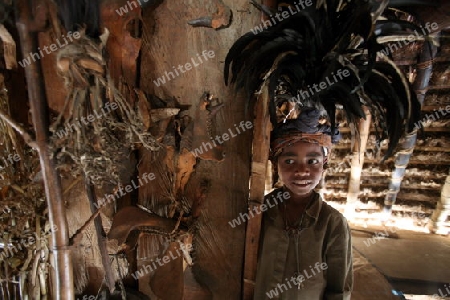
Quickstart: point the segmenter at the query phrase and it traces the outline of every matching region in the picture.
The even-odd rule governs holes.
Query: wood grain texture
[[[265,84],[258,99],[255,109],[255,127],[253,143],[253,152],[250,185],[251,188],[249,198],[248,211],[254,211],[255,206],[258,206],[264,202],[264,198],[270,141],[270,135],[271,127],[268,108],[269,98],[268,88]],[[245,249],[244,274],[243,285],[243,299],[248,300],[253,299],[254,289],[256,277],[257,262],[257,258],[262,219],[262,214],[256,214],[254,217],[249,219],[247,225]]]
[[[244,120],[251,120],[252,116],[244,115],[244,98],[234,95],[231,88],[224,86],[223,71],[223,61],[228,50],[236,39],[258,23],[260,14],[246,1],[223,1],[233,12],[232,24],[227,28],[218,30],[200,27],[193,28],[186,22],[207,15],[213,15],[217,10],[218,0],[180,2],[173,0],[166,0],[155,9],[144,9],[143,14],[143,42],[141,56],[141,77],[140,88],[163,99],[176,98],[180,104],[190,106],[189,115],[194,118],[202,93],[209,92],[226,105],[218,112],[215,121],[215,132],[219,135],[235,129],[234,125]],[[239,213],[247,211],[248,188],[250,164],[251,129],[223,143],[226,153],[225,159],[221,162],[199,160],[183,194],[176,197],[185,197],[191,205],[197,200],[198,191],[205,182],[209,183],[208,193],[201,206],[198,222],[198,228],[194,235],[194,265],[191,271],[198,284],[186,281],[196,289],[200,286],[206,291],[201,294],[211,294],[213,299],[240,299],[245,235],[245,224],[232,229],[228,222],[239,216]],[[173,67],[190,63],[194,65],[193,60],[199,65],[181,74],[159,86],[152,81],[170,72],[176,73]],[[160,207],[155,203],[164,203],[163,197],[158,197],[158,192],[149,186],[140,189],[139,202],[144,203],[150,200],[153,207]],[[150,162],[150,155],[143,155],[141,172],[153,170],[154,162]],[[214,51],[214,57],[199,63],[197,53],[200,57],[203,51]],[[157,184],[158,179],[150,185]]]

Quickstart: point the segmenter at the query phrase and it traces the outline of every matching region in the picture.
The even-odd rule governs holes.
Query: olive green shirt
[[[324,202],[319,195],[315,193],[315,198],[306,209],[298,236],[297,248],[299,252],[295,251],[296,246],[295,235],[289,236],[285,229],[286,228],[283,216],[278,207],[284,204],[280,202],[276,205],[272,202],[268,203],[270,196],[278,193],[279,189],[267,195],[265,201],[270,208],[264,213],[261,234],[254,300],[269,299],[281,299],[290,300],[303,299],[307,300],[322,299],[350,299],[353,282],[351,238],[350,230],[346,221],[342,214]]]

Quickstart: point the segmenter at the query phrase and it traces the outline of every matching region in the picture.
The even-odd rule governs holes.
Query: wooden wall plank
[[[246,0],[230,1],[211,0],[182,2],[173,0],[165,0],[155,9],[143,9],[143,40],[140,70],[141,77],[140,86],[143,91],[157,96],[163,99],[175,99],[183,106],[190,106],[188,113],[193,118],[199,105],[199,99],[206,90],[224,103],[224,107],[218,112],[214,128],[215,134],[222,135],[230,130],[236,133],[235,124],[253,119],[251,114],[245,114],[245,101],[242,96],[234,94],[231,88],[225,86],[223,76],[223,63],[228,50],[237,38],[250,30],[259,20],[260,13]],[[195,171],[187,183],[185,197],[193,197],[198,187],[205,183],[210,186],[198,218],[198,229],[194,235],[194,264],[192,271],[198,283],[211,292],[213,299],[240,299],[244,254],[245,224],[232,229],[229,222],[238,217],[239,213],[247,211],[252,130],[248,130],[223,143],[226,153],[225,159],[221,162],[198,160]],[[186,22],[204,16],[211,16],[224,6],[228,6],[233,14],[231,26],[219,30],[201,27],[192,27]],[[153,195],[149,187],[141,190],[139,202],[143,203]],[[174,68],[187,63],[198,64],[189,71],[176,73]],[[157,85],[153,81],[167,74],[172,77],[164,84]],[[152,170],[151,159],[144,157],[140,163],[148,170]],[[207,60],[203,57],[204,51],[214,51],[214,57]],[[173,72],[175,79],[168,73]]]

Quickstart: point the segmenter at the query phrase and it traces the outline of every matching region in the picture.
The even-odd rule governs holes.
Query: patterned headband
[[[318,144],[324,148],[324,164],[328,161],[328,157],[331,151],[332,143],[330,135],[319,132],[320,133],[306,133],[296,131],[298,132],[292,132],[286,133],[276,138],[271,144],[270,155],[270,159],[274,159],[281,153],[286,146],[292,145],[298,142],[302,141],[310,143],[314,143]]]

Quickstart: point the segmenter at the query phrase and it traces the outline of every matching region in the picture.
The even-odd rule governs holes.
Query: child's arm
[[[332,229],[329,242],[328,243],[326,255],[325,259],[328,267],[326,277],[327,283],[325,290],[323,299],[329,300],[340,299],[338,300],[346,299],[350,299],[351,293],[353,286],[352,254],[351,233],[346,221],[341,215],[340,218],[336,218],[335,228]]]

